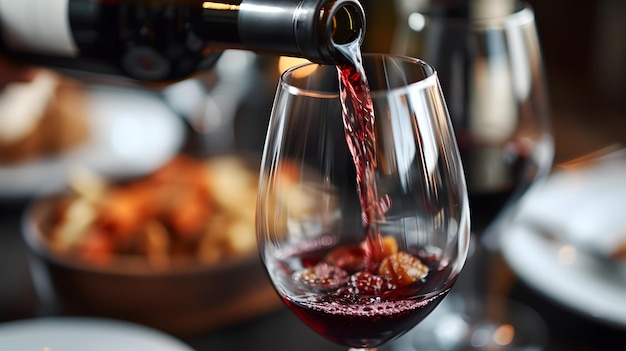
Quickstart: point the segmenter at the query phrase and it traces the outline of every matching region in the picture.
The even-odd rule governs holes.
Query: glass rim
[[[362,56],[363,59],[370,57],[393,58],[402,60],[406,62],[417,64],[428,68],[431,72],[424,78],[411,82],[399,87],[383,89],[371,89],[370,93],[373,99],[380,95],[387,94],[390,92],[400,92],[409,89],[416,89],[423,90],[434,85],[438,84],[438,76],[437,71],[434,66],[421,59],[404,55],[377,53],[363,53]],[[279,83],[282,88],[291,94],[296,95],[308,96],[318,98],[327,98],[332,99],[339,98],[340,93],[339,90],[335,91],[326,91],[309,89],[293,85],[286,80],[286,77],[298,70],[313,66],[328,67],[336,67],[332,65],[327,65],[311,62],[301,64],[290,67],[280,74]]]

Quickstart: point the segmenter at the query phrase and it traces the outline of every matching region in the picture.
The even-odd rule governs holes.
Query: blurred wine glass
[[[515,337],[497,348],[506,350],[529,344],[541,343],[542,336],[541,321],[534,322],[536,316],[490,292],[487,287],[493,285],[489,271],[495,265],[490,265],[491,253],[498,251],[498,243],[506,234],[506,224],[520,199],[532,185],[549,173],[552,164],[554,149],[541,51],[532,8],[524,2],[484,0],[462,1],[423,1],[397,0],[400,17],[392,52],[423,58],[437,69],[450,112],[467,178],[471,211],[474,251],[468,265],[468,273],[451,296],[447,314],[430,318],[429,326],[420,329],[427,337],[420,337],[416,349],[443,350],[493,349],[493,333],[506,323],[516,328]],[[454,317],[459,328],[448,328],[444,334],[439,329],[444,320],[449,321]],[[506,282],[497,282],[501,289],[507,290]],[[510,318],[528,319],[521,323]],[[487,335],[478,342],[477,335]]]
[[[375,120],[355,118],[356,122],[372,121],[372,134],[342,119],[338,67],[310,64],[287,70],[281,77],[274,103],[262,160],[257,212],[257,233],[260,255],[278,293],[287,306],[312,329],[332,341],[353,349],[373,350],[404,333],[422,320],[441,302],[453,285],[465,261],[469,240],[469,212],[465,182],[456,143],[436,75],[432,67],[417,59],[380,55],[363,55],[363,63],[371,91]],[[351,154],[353,145],[361,145],[373,152],[354,162]]]

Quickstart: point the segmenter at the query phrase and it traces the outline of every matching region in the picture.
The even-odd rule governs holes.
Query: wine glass
[[[372,350],[399,336],[417,324],[439,304],[454,284],[466,258],[469,240],[469,212],[464,176],[456,143],[435,71],[431,66],[417,59],[384,55],[363,55],[362,63],[369,82],[375,120],[369,120],[372,133],[356,133],[342,116],[342,107],[337,66],[309,64],[289,69],[282,74],[275,98],[262,158],[257,210],[257,236],[261,258],[277,292],[288,308],[311,328],[328,339],[351,349]],[[347,136],[354,137],[373,152],[355,163],[350,148],[355,145],[355,139],[348,141]]]
[[[518,347],[522,344],[539,344],[543,342],[542,320],[534,313],[503,298],[510,286],[502,281],[495,282],[502,291],[495,293],[487,289],[495,284],[490,271],[503,265],[492,263],[497,257],[499,241],[505,239],[508,220],[514,215],[517,204],[530,187],[548,174],[552,164],[554,149],[541,52],[532,8],[523,2],[478,0],[462,2],[456,7],[446,7],[437,2],[421,8],[414,1],[398,0],[401,19],[391,51],[422,58],[437,68],[446,98],[466,173],[470,204],[472,211],[472,252],[468,261],[467,272],[447,301],[456,303],[441,308],[421,329],[416,348],[425,347],[431,350],[461,350],[493,347],[493,334],[501,325],[514,326],[515,338],[502,345],[498,345],[498,349]],[[457,328],[449,328],[453,319]],[[461,300],[453,298],[461,295]]]

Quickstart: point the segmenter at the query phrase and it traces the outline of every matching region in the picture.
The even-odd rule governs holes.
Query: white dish
[[[169,109],[167,105],[153,94],[125,88],[90,87],[87,91],[87,114],[91,136],[88,141],[76,149],[61,156],[42,159],[16,166],[0,166],[0,196],[4,198],[18,198],[53,193],[67,185],[68,170],[75,165],[80,165],[106,177],[125,178],[146,174],[168,161],[180,148],[184,141],[184,125],[182,119]]]
[[[533,288],[569,308],[594,319],[621,327],[626,327],[626,262],[607,263],[589,254],[588,250],[607,255],[618,243],[626,242],[626,213],[622,204],[626,196],[626,159],[620,158],[607,160],[585,168],[567,171],[559,171],[549,177],[546,182],[535,187],[524,200],[512,225],[503,235],[502,244],[503,255],[520,278]],[[541,235],[537,229],[537,225],[550,231],[551,236]]]
[[[162,351],[193,351],[189,346],[166,334],[140,325],[113,320],[90,318],[56,317],[31,319],[0,324],[0,344],[3,350],[64,351],[112,351],[135,351],[139,350]]]

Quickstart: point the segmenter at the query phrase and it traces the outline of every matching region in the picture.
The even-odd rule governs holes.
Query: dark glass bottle
[[[183,78],[195,72],[211,67],[224,49],[243,49],[272,54],[303,57],[318,63],[338,63],[342,58],[335,49],[339,45],[357,40],[362,41],[365,27],[365,14],[358,0],[96,0],[0,0],[1,50],[38,64],[113,74],[120,74],[142,81],[165,81]]]

